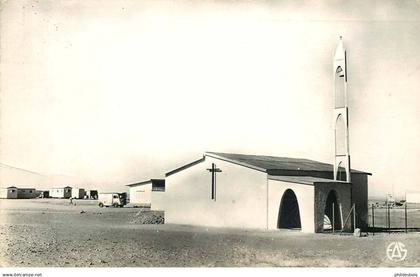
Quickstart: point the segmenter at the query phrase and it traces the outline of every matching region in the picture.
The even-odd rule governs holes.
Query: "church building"
[[[306,159],[227,153],[206,152],[201,158],[166,173],[163,189],[151,192],[151,209],[165,211],[165,223],[225,227],[270,229],[287,228],[313,233],[327,231],[352,231],[355,227],[365,229],[368,225],[368,177],[369,173],[350,168],[348,123],[346,54],[341,37],[333,60],[333,71],[335,91],[334,112],[335,140],[334,162],[330,164]]]

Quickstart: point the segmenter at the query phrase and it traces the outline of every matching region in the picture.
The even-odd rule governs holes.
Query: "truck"
[[[109,206],[118,207],[122,207],[127,204],[127,195],[128,194],[124,193],[110,192],[112,193],[99,193],[98,195],[99,207]]]

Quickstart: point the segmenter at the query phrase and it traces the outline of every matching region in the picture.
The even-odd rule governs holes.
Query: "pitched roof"
[[[333,165],[331,164],[325,163],[307,159],[296,158],[278,157],[274,156],[252,155],[228,153],[212,152],[205,152],[202,158],[199,159],[170,171],[165,174],[166,177],[188,168],[204,161],[206,156],[218,159],[236,164],[256,170],[264,172],[272,176],[292,175],[297,176],[313,175],[313,173],[321,172],[325,173],[333,173]],[[351,172],[354,173],[373,175],[370,173],[352,169]]]
[[[278,172],[281,176],[281,172],[291,171],[326,172],[333,172],[333,165],[331,164],[316,161],[307,159],[296,158],[280,157],[273,156],[253,155],[226,153],[210,152],[206,152],[205,155],[215,158],[235,163],[258,170],[266,172],[273,175],[279,175],[275,173]],[[351,172],[353,173],[372,174],[365,172],[361,171],[352,169]]]

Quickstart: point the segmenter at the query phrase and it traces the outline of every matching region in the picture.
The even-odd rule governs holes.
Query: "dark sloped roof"
[[[333,172],[333,165],[331,164],[316,161],[307,159],[296,158],[278,157],[272,156],[252,155],[238,154],[228,153],[210,152],[206,152],[205,155],[216,158],[235,163],[258,170],[266,172],[274,175],[278,174],[273,174],[274,171],[283,171],[322,172]],[[372,175],[369,173],[352,169],[351,172]]]

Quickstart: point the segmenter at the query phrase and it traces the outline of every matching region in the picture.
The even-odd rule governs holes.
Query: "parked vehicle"
[[[109,206],[118,207],[122,207],[127,204],[127,194],[125,193],[117,193],[113,192],[115,193],[99,193],[98,196],[99,203],[99,207]]]

